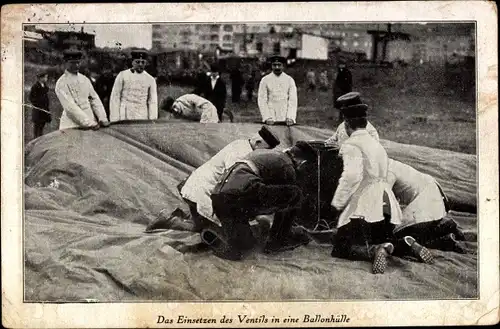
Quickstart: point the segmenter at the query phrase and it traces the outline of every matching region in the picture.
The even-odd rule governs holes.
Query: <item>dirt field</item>
[[[396,71],[377,73],[377,79],[366,78],[366,72],[353,72],[354,89],[362,93],[363,98],[370,107],[370,121],[378,130],[381,138],[403,143],[427,146],[472,154],[476,153],[476,123],[475,104],[470,98],[466,100],[451,90],[443,90],[439,84],[432,85],[433,80],[438,81],[440,77],[424,72],[417,78],[412,70],[407,70],[402,74],[395,74]],[[338,114],[332,105],[333,99],[331,91],[325,92],[318,91],[310,92],[306,91],[303,85],[298,85],[299,105],[297,119],[299,124],[331,129],[336,127]],[[261,119],[255,96],[252,102],[246,102],[246,95],[243,95],[243,101],[239,104],[232,104],[229,96],[227,106],[235,115],[235,122],[253,122]],[[55,81],[51,81],[52,89],[50,93],[51,109],[54,114],[52,122],[46,127],[45,133],[56,130],[62,110],[53,90]],[[159,89],[159,102],[168,96],[175,97],[191,91],[192,88],[161,85]],[[25,103],[36,73],[43,67],[27,63],[25,67],[24,79],[25,85]],[[25,144],[33,138],[33,129],[31,121],[31,109],[24,106],[25,130]],[[369,77],[375,76],[370,72]]]

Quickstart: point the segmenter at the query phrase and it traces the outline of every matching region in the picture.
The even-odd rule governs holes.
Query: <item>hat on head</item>
[[[219,66],[215,63],[214,63],[210,65],[210,71],[213,72],[219,72]]]
[[[49,73],[48,71],[47,71],[43,71],[41,72],[36,75],[38,79],[39,78],[50,74]]]
[[[148,59],[148,55],[147,51],[143,50],[132,50],[131,53],[132,60],[138,59],[142,59],[146,60]]]
[[[272,148],[273,148],[280,144],[280,140],[279,139],[270,129],[265,126],[262,126],[258,133],[268,145]]]
[[[356,92],[350,92],[341,96],[337,99],[336,104],[342,113],[346,118],[351,118],[366,117],[367,115],[368,105],[364,104],[361,99],[360,93]]]
[[[306,141],[297,141],[295,145],[291,148],[290,148],[288,152],[296,159],[307,160],[312,160],[316,159],[317,155],[317,153],[315,149],[311,144]]]
[[[67,50],[66,50],[63,52],[64,60],[79,60],[83,57],[83,53],[79,50],[71,49]]]
[[[285,57],[278,55],[274,55],[269,58],[269,61],[270,63],[279,62],[283,64],[287,64],[285,63],[287,62]]]

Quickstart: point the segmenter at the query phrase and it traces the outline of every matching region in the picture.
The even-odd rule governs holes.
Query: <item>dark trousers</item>
[[[269,207],[261,206],[252,206],[246,207],[244,202],[240,202],[245,198],[239,197],[224,197],[220,198],[212,196],[214,212],[221,222],[223,234],[231,247],[243,250],[250,249],[255,243],[255,239],[252,233],[249,221],[259,215],[265,215],[274,213],[274,219],[271,227],[269,236],[270,240],[280,240],[290,233],[292,225],[302,201],[302,195],[299,189],[286,195],[288,200],[281,200],[274,205]]]
[[[46,122],[34,122],[34,138],[37,138],[43,135],[44,125],[45,127]]]
[[[369,251],[372,246],[383,243],[392,241],[394,226],[387,217],[385,220],[374,223],[368,223],[364,221],[356,219],[351,219],[351,222],[339,228],[336,235],[333,238],[333,247],[332,256],[343,258],[358,259],[369,259],[370,257]]]
[[[224,108],[220,107],[217,107],[217,114],[220,122],[224,121],[223,120],[223,118]]]
[[[247,100],[250,101],[252,100],[253,94],[253,88],[248,88],[246,89],[247,93]]]
[[[369,250],[373,245],[389,242],[394,245],[394,255],[399,256],[408,255],[410,251],[409,247],[403,239],[406,236],[412,236],[419,244],[432,248],[445,250],[440,239],[450,233],[454,233],[459,240],[463,240],[463,234],[456,223],[447,217],[439,220],[415,224],[395,232],[394,231],[395,226],[387,220],[375,223],[359,223],[355,221],[348,224],[340,228],[332,241],[334,245],[332,255],[343,258],[365,259],[370,257]]]
[[[234,86],[233,84],[232,89],[232,101],[233,103],[237,103],[240,102],[242,90],[242,88],[240,85]]]
[[[451,233],[455,234],[457,239],[463,240],[463,234],[455,221],[449,218],[442,218],[442,219],[410,225],[394,233],[395,239],[402,238],[405,236],[412,236],[417,241],[423,245],[427,246],[434,243],[437,240]]]

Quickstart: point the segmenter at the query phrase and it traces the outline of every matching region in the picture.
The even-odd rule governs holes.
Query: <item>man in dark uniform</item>
[[[348,93],[352,91],[352,76],[350,70],[346,66],[346,61],[340,58],[338,66],[338,71],[335,79],[333,95],[334,97],[334,107],[338,109],[340,108],[336,101],[339,97]],[[341,111],[339,110],[339,122],[343,122],[343,116]]]
[[[105,63],[103,67],[103,71],[101,75],[97,79],[95,85],[95,89],[101,100],[104,106],[105,110],[108,120],[110,119],[109,112],[110,95],[114,84],[115,78],[116,77],[113,72],[111,65]]]
[[[232,260],[240,260],[246,252],[252,249],[256,242],[251,230],[249,221],[260,215],[275,214],[265,249],[267,253],[293,249],[310,241],[306,235],[299,233],[292,233],[292,225],[302,206],[303,194],[296,181],[296,171],[305,161],[316,158],[316,153],[309,144],[303,142],[284,152],[269,150],[257,150],[252,152],[243,160],[238,162],[225,172],[221,180],[217,185],[211,195],[213,210],[221,222],[222,228],[218,237],[211,246],[215,254],[219,257]]]
[[[241,94],[243,89],[244,81],[243,75],[240,69],[240,65],[238,63],[238,66],[233,69],[230,76],[231,82],[232,102],[235,103],[239,103],[241,98]]]
[[[201,82],[201,86],[196,94],[205,98],[215,105],[221,123],[223,118],[222,118],[224,111],[226,103],[227,91],[226,84],[220,75],[219,69],[216,64],[212,64],[211,67],[210,77],[206,79]],[[232,123],[233,117],[232,112],[226,111]]]
[[[51,122],[51,116],[49,108],[49,101],[48,92],[49,90],[47,86],[48,78],[48,72],[43,72],[37,75],[38,80],[32,87],[30,92],[29,99],[31,103],[34,107],[32,111],[32,121],[34,125],[34,138],[37,138],[43,135],[43,131],[45,124]]]

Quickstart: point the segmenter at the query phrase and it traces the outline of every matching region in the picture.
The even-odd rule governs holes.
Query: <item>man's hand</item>
[[[270,119],[267,119],[265,122],[265,124],[270,125],[274,125],[274,120]]]
[[[99,124],[101,127],[108,127],[110,126],[110,122],[106,120],[102,121],[100,121]]]
[[[294,121],[292,119],[288,118],[285,120],[286,125],[289,126],[290,126],[294,124]]]

